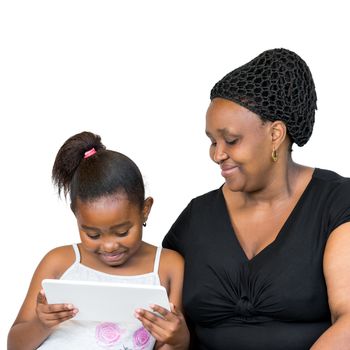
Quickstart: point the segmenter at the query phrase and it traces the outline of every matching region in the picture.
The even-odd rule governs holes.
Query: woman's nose
[[[225,148],[221,143],[217,143],[213,154],[213,158],[214,162],[218,163],[218,164],[227,159],[228,157],[227,153],[225,152]]]

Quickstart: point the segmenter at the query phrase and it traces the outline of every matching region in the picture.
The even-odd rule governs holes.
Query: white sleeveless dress
[[[134,323],[95,322],[87,321],[79,321],[72,319],[61,323],[55,330],[41,345],[38,349],[43,350],[77,350],[81,349],[88,350],[102,349],[117,350],[152,350],[155,344],[155,340],[136,318]],[[161,251],[161,247],[157,248],[154,264],[154,268],[152,272],[140,275],[130,276],[122,276],[112,275],[94,270],[80,263],[80,253],[77,245],[74,243],[73,248],[75,252],[76,258],[75,262],[65,271],[61,278],[65,280],[99,281],[104,282],[132,283],[137,284],[160,285],[158,270]]]

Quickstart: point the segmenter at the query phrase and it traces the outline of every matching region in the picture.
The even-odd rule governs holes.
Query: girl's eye
[[[87,236],[91,239],[95,240],[100,238],[100,235],[98,234],[93,235],[91,234],[87,234]]]
[[[118,237],[124,237],[128,235],[129,231],[125,231],[127,232],[117,233]]]
[[[89,237],[87,238],[94,239],[99,239],[101,235],[100,233],[96,232],[88,232],[83,230],[83,232]]]

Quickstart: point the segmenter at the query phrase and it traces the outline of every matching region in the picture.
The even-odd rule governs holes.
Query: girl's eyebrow
[[[81,225],[81,229],[82,228],[85,230],[96,231],[100,232],[101,230],[95,227],[85,226],[87,225]]]
[[[130,221],[128,221],[115,225],[111,226],[109,229],[110,231],[116,229],[117,229],[124,226],[130,225]],[[85,225],[81,225],[81,229],[82,228],[86,230],[88,230],[100,232],[102,231],[98,228],[90,226]]]

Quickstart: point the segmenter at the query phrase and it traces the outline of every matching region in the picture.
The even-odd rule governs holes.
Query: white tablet
[[[155,285],[128,284],[120,283],[63,280],[50,279],[43,279],[42,286],[45,292],[47,300],[49,304],[61,304],[59,303],[73,304],[79,311],[73,319],[80,320],[84,320],[114,322],[133,322],[138,321],[134,315],[135,309],[142,308],[151,311],[150,304],[156,304],[170,310],[169,301],[166,290],[163,286]]]

